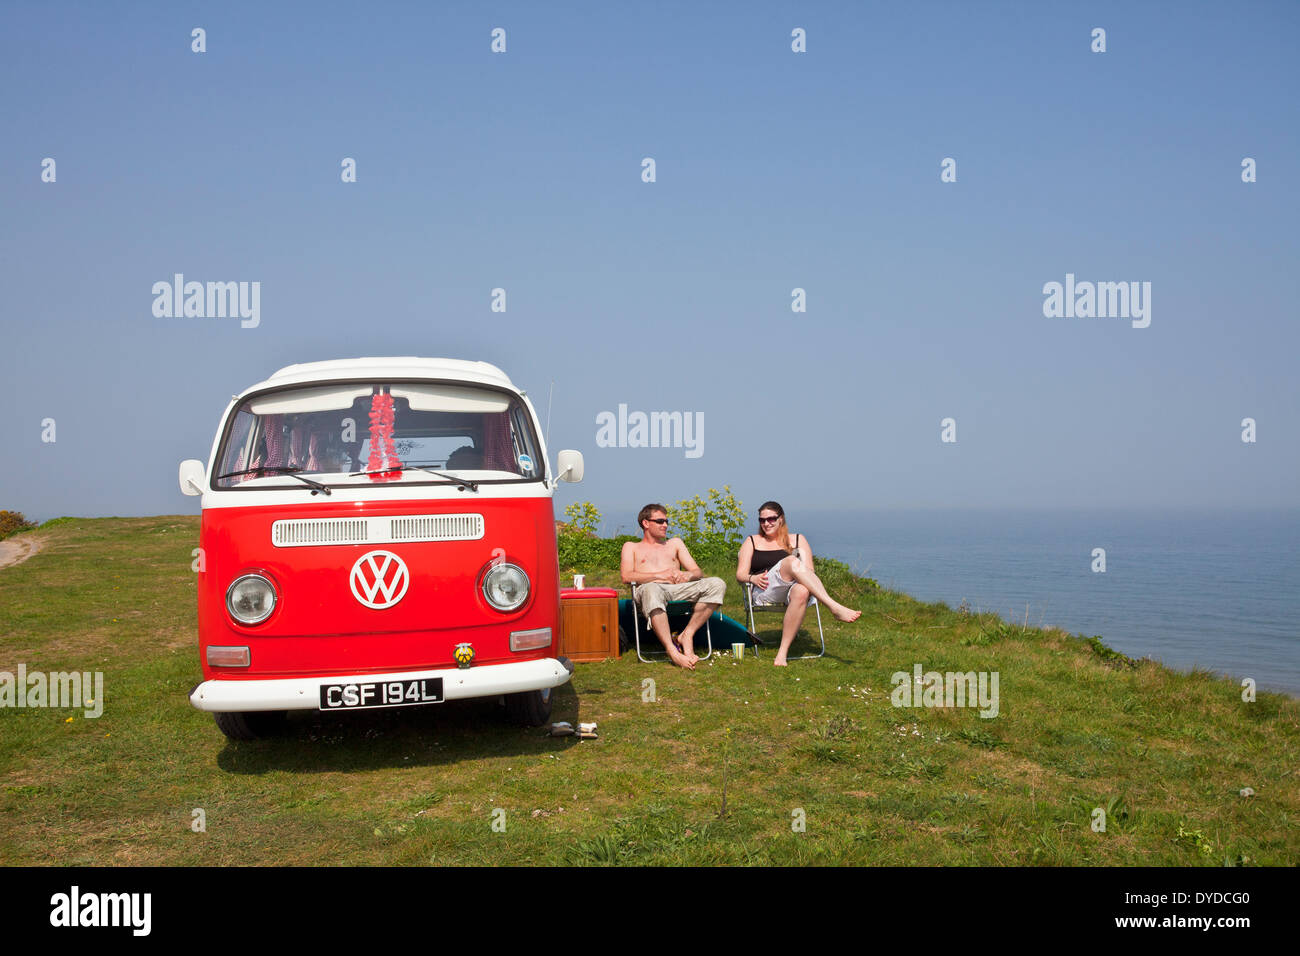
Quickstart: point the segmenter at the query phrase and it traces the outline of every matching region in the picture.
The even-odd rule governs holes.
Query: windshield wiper
[[[264,466],[246,469],[217,476],[213,479],[214,481],[256,473],[268,474],[283,474],[300,480],[313,488],[313,495],[322,492],[327,495],[333,494],[328,486],[297,473],[304,469],[294,466]]]
[[[380,469],[350,473],[349,476],[361,476],[418,470],[426,472],[456,484],[463,490],[467,488],[478,494],[478,482],[443,473],[419,466],[409,466],[402,463],[392,467]]]
[[[409,466],[411,467],[457,483],[460,487],[468,487],[470,491],[478,492],[478,483],[476,482],[453,475],[435,471],[431,469],[420,466]]]

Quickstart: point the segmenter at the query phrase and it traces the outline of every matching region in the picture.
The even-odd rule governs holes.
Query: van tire
[[[261,711],[257,712],[216,712],[213,716],[218,727],[227,738],[233,741],[246,741],[259,739],[275,735],[282,729],[287,716],[284,711]]]
[[[511,722],[527,726],[539,726],[549,721],[552,709],[552,687],[544,689],[505,695],[504,699],[507,716]]]

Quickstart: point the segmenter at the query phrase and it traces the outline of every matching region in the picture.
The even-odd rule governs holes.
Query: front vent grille
[[[425,541],[474,540],[482,538],[484,534],[483,516],[476,514],[457,514],[453,515],[442,515],[395,517],[390,518],[390,541]]]
[[[271,532],[272,544],[277,547],[291,547],[473,540],[484,538],[484,517],[480,514],[439,514],[435,515],[381,516],[362,518],[285,519],[273,522]]]
[[[368,536],[368,519],[337,518],[333,519],[300,519],[275,521],[272,527],[272,543],[278,547],[353,544],[371,543],[372,539]]]

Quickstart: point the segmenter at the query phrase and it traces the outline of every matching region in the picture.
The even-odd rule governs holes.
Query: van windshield
[[[517,396],[492,388],[427,382],[350,382],[275,390],[248,396],[231,416],[218,451],[212,485],[219,490],[240,487],[304,487],[286,473],[299,472],[329,485],[368,484],[380,479],[405,483],[446,483],[422,469],[446,472],[484,482],[540,480],[542,466],[529,412]]]

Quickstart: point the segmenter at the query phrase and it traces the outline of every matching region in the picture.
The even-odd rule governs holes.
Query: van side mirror
[[[205,469],[201,461],[194,459],[188,459],[180,462],[178,477],[181,490],[184,494],[191,496],[201,495],[204,491]]]
[[[584,461],[582,453],[575,450],[567,449],[559,451],[557,458],[557,472],[555,482],[566,481],[574,483],[581,482],[584,474]]]

